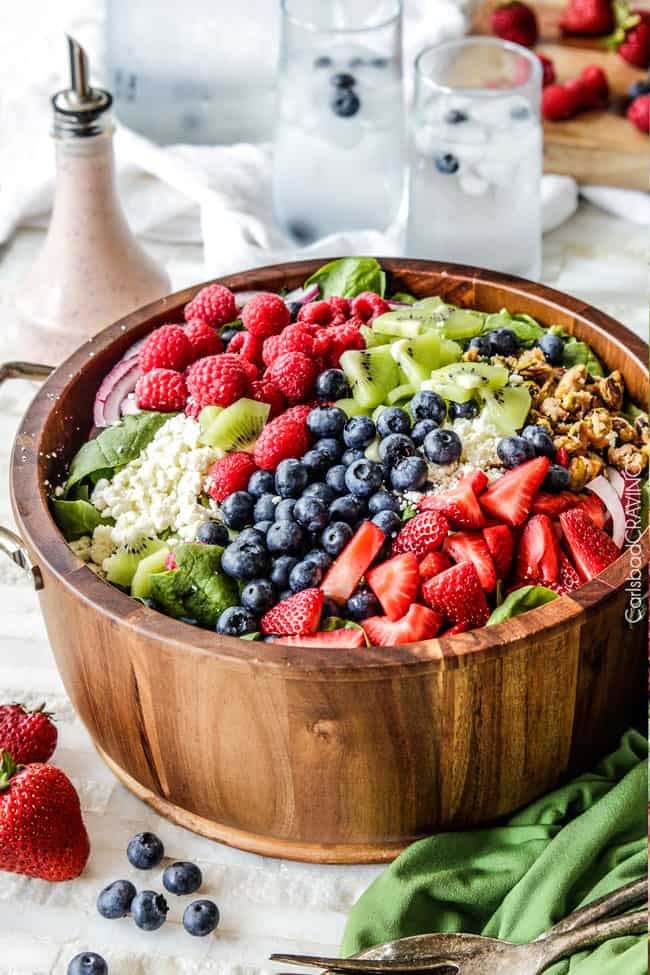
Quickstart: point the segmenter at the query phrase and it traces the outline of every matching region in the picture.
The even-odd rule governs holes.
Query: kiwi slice
[[[380,462],[379,447],[379,442],[376,438],[366,447],[365,452],[365,457],[369,460],[376,462]]]
[[[131,582],[131,596],[139,598],[148,598],[151,594],[151,576],[156,573],[165,571],[165,562],[170,550],[165,546],[141,559],[138,563]]]
[[[486,316],[478,312],[462,309],[454,309],[440,326],[441,330],[446,338],[452,340],[462,340],[471,338],[479,334],[482,330]]]
[[[137,543],[120,546],[115,553],[105,560],[103,567],[109,582],[124,588],[130,587],[139,564],[142,560],[166,547],[164,543],[157,539],[146,538]]]
[[[530,408],[531,398],[528,388],[524,385],[518,386],[508,386],[494,391],[485,389],[480,392],[490,420],[505,435],[511,434],[523,427]]]
[[[382,336],[411,338],[423,333],[425,326],[424,321],[425,317],[422,312],[417,312],[409,309],[386,312],[374,320],[372,327],[373,332]]]
[[[439,369],[433,372],[430,379],[422,384],[422,388],[428,389],[438,392],[443,398],[457,402],[466,402],[472,398],[477,391],[498,389],[506,385],[508,378],[508,372],[505,367],[490,365],[486,363],[458,362]]]
[[[390,341],[390,336],[375,332],[370,326],[362,325],[359,330],[363,337],[366,344],[366,348],[372,348],[388,344]]]
[[[223,407],[214,405],[204,407],[201,411],[198,418],[201,433],[200,434],[201,439],[203,439],[203,435],[207,432],[218,415],[223,411]]]
[[[224,451],[239,450],[245,450],[251,447],[261,432],[268,418],[271,405],[242,397],[230,406],[220,411],[201,433],[202,442]]]
[[[388,405],[401,405],[401,401],[410,400],[415,394],[418,388],[408,384],[402,384],[396,387],[387,394],[386,401]]]
[[[354,398],[345,398],[334,402],[334,405],[342,410],[350,418],[357,415],[367,415],[368,411],[360,406]]]
[[[340,359],[340,366],[343,370],[350,385],[353,397],[361,407],[371,409],[383,403],[388,392],[399,384],[399,370],[391,354],[390,346],[383,346],[363,351],[349,350],[343,353]]]
[[[430,330],[424,334],[416,337],[411,340],[402,339],[392,344],[391,348],[393,357],[396,361],[408,384],[418,389],[422,382],[429,379],[433,370],[440,366],[440,350],[441,340],[437,330]]]
[[[462,357],[462,348],[458,343],[450,339],[442,338],[440,346],[440,367],[460,361]]]

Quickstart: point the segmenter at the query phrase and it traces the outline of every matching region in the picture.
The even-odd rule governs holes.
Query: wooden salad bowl
[[[648,531],[596,580],[522,616],[474,632],[392,648],[343,650],[309,649],[244,641],[195,628],[149,609],[99,578],[72,553],[49,513],[46,493],[90,432],[93,398],[101,380],[132,342],[163,323],[181,319],[183,307],[199,289],[198,285],[158,301],[111,326],[83,346],[52,374],[29,407],[14,444],[11,474],[13,504],[18,526],[42,584],[39,595],[50,639],[66,689],[100,753],[120,781],[162,815],[207,837],[259,854],[317,862],[376,862],[390,860],[411,842],[435,830],[462,828],[497,820],[586,769],[611,748],[645,702],[645,621],[639,604],[641,576],[648,559]],[[581,301],[528,281],[476,269],[424,261],[383,259],[392,291],[439,295],[453,303],[489,311],[525,312],[587,340],[610,369],[620,369],[635,402],[648,403],[647,346],[620,324]],[[253,270],[219,279],[234,290],[294,288],[321,264],[308,261]]]

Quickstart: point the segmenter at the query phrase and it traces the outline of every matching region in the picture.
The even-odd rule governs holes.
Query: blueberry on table
[[[330,102],[333,113],[342,118],[347,118],[352,117],[357,114],[360,109],[361,105],[359,97],[351,89],[341,88],[336,90]]]
[[[522,432],[522,438],[529,442],[534,451],[534,455],[547,457],[551,460],[555,459],[556,449],[553,440],[548,430],[544,427],[540,425],[527,425]]]
[[[499,458],[506,467],[511,469],[534,458],[535,451],[531,442],[521,436],[513,435],[501,439],[497,446],[497,454]]]
[[[456,109],[451,109],[445,115],[444,120],[447,124],[456,125],[468,121],[469,116],[463,111]]]
[[[444,465],[456,462],[461,457],[462,447],[460,439],[455,431],[444,429],[437,429],[430,432],[424,440],[423,448],[426,456],[433,464]]]
[[[93,952],[82,952],[74,957],[70,962],[67,969],[67,975],[107,975],[108,971],[108,966],[104,958],[98,954]]]
[[[294,510],[294,518],[296,522],[308,532],[321,532],[329,522],[330,516],[328,506],[322,501],[315,497],[304,496],[297,500]]]
[[[335,88],[348,89],[353,87],[356,83],[356,79],[351,73],[341,72],[331,76],[330,81]]]
[[[472,399],[462,403],[450,402],[449,407],[449,414],[451,419],[471,419],[477,416],[479,412],[479,408],[476,400]]]
[[[348,418],[344,411],[337,407],[333,406],[318,406],[311,410],[307,417],[307,426],[309,430],[315,437],[322,438],[337,437],[341,435]]]
[[[377,431],[380,437],[384,438],[393,434],[406,434],[410,433],[411,425],[411,421],[407,412],[399,407],[387,407],[379,413],[376,424]]]
[[[371,496],[368,500],[368,511],[370,515],[375,515],[382,511],[386,510],[395,512],[399,512],[399,503],[396,497],[388,491],[382,489]]]
[[[275,492],[284,498],[298,497],[307,484],[308,480],[308,473],[306,467],[297,460],[292,458],[283,460],[279,463],[275,473]]]
[[[336,521],[330,523],[323,532],[321,538],[322,546],[326,553],[333,557],[337,557],[353,537],[353,531],[349,524],[343,521]]]
[[[278,590],[282,591],[287,589],[289,585],[289,577],[291,571],[298,561],[295,557],[288,555],[281,555],[275,559],[272,565],[270,577],[272,583]]]
[[[416,452],[416,448],[412,439],[404,434],[400,433],[393,433],[382,439],[379,445],[379,456],[384,465],[388,465],[389,468],[405,457],[414,455]]]
[[[169,908],[163,895],[146,889],[137,894],[132,903],[131,908],[132,917],[137,927],[146,931],[154,931],[159,929],[165,922]]]
[[[445,401],[438,393],[428,390],[421,390],[414,395],[409,405],[409,411],[414,421],[418,421],[426,419],[433,420],[438,426],[444,422],[446,415],[446,405]]]
[[[334,468],[330,468],[326,477],[327,483],[317,482],[308,485],[302,493],[302,498],[311,497],[315,498],[329,506],[335,498],[337,492],[330,484],[329,473],[334,470],[341,470],[344,478],[345,468],[337,464]],[[345,490],[344,479],[342,490]]]
[[[396,512],[388,510],[382,510],[373,516],[371,520],[375,524],[382,530],[387,537],[392,538],[399,532],[402,526],[402,519]]]
[[[197,532],[197,541],[204,544],[223,546],[227,545],[229,540],[229,534],[227,529],[223,523],[212,520],[203,523],[199,528]]]
[[[332,368],[324,371],[318,375],[316,382],[316,394],[319,399],[329,401],[338,400],[350,397],[350,388],[344,373],[341,369]]]
[[[163,884],[167,891],[179,896],[188,895],[198,891],[202,883],[202,873],[199,867],[195,863],[184,861],[178,861],[167,866],[163,874]]]
[[[287,499],[284,499],[277,504],[275,511],[275,522],[284,521],[293,521],[293,512],[296,501],[292,497]]]
[[[562,364],[564,351],[564,341],[558,336],[551,332],[547,332],[539,338],[538,344],[544,355],[544,357],[548,363],[554,366],[558,366]]]
[[[428,470],[426,462],[420,456],[409,456],[399,461],[396,466],[392,469],[390,477],[391,481],[391,485],[395,490],[402,491],[407,491],[418,490],[423,487],[427,480],[428,474]]]
[[[560,464],[551,464],[544,480],[542,484],[541,489],[550,493],[559,493],[569,488],[570,478],[568,470]]]
[[[458,170],[460,165],[458,160],[452,153],[446,153],[436,156],[434,159],[434,163],[437,170],[442,174],[449,175],[456,173]]]
[[[411,431],[411,438],[416,446],[422,446],[427,435],[433,430],[438,428],[439,424],[435,421],[431,419],[424,419],[416,422]]]
[[[478,354],[482,358],[489,358],[492,354],[490,343],[489,339],[487,335],[478,335],[469,340],[468,348],[476,349]]]
[[[214,931],[218,925],[220,918],[219,910],[213,902],[209,900],[198,900],[191,903],[185,910],[183,916],[183,926],[190,935],[197,937],[203,937],[208,935]]]
[[[351,595],[348,600],[346,605],[347,613],[355,620],[362,620],[377,615],[382,615],[383,612],[378,600],[372,592],[368,590],[358,590]]]
[[[334,500],[330,506],[329,513],[332,521],[342,521],[352,526],[355,525],[364,513],[364,505],[362,500],[350,494],[346,494]]]
[[[235,491],[226,497],[221,504],[221,515],[224,522],[228,527],[234,530],[239,530],[252,523],[254,500],[251,495],[244,491]]]
[[[520,347],[520,342],[515,333],[511,330],[507,328],[497,328],[488,332],[487,335],[491,355],[510,356],[517,354]]]
[[[276,598],[274,586],[270,580],[265,578],[259,578],[249,581],[241,592],[241,603],[243,607],[256,617],[260,617],[275,604]]]
[[[266,521],[273,521],[275,517],[275,510],[277,502],[275,496],[271,493],[266,493],[258,497],[253,508],[253,522]]]
[[[354,462],[347,468],[345,477],[346,485],[350,493],[359,498],[366,499],[380,488],[383,482],[383,471],[380,464],[366,459],[361,459]]]
[[[370,444],[375,437],[376,433],[376,427],[372,420],[368,417],[364,415],[357,415],[349,419],[344,426],[343,435],[343,439],[347,448],[364,448]]]
[[[274,476],[272,472],[263,470],[257,470],[251,476],[249,480],[247,489],[249,494],[256,499],[267,493],[273,494],[274,490]]]
[[[326,474],[326,483],[334,493],[339,495],[345,493],[347,489],[345,483],[345,465],[340,464],[329,468]]]
[[[321,567],[314,561],[307,561],[305,560],[297,563],[291,571],[289,578],[289,587],[294,594],[303,590],[318,587],[323,577],[324,573]]]
[[[224,572],[233,578],[243,581],[247,581],[259,577],[267,572],[269,567],[269,557],[261,538],[255,530],[255,538],[238,539],[226,548],[221,557],[221,566]],[[267,545],[270,532],[277,523],[273,524],[267,533]]]
[[[154,834],[150,832],[142,832],[135,835],[129,842],[127,848],[127,858],[133,867],[144,870],[149,870],[159,865],[164,855],[164,847],[160,839]]]
[[[225,635],[238,637],[250,633],[256,632],[258,628],[258,622],[255,616],[248,610],[241,606],[231,606],[222,612],[217,621],[216,626],[216,632]]]
[[[295,521],[282,520],[274,522],[267,533],[266,542],[268,550],[274,554],[299,555],[305,540],[304,533],[300,526]],[[255,573],[256,577],[260,573]]]
[[[127,916],[130,912],[131,904],[137,892],[135,887],[129,880],[116,880],[103,889],[98,896],[97,903],[97,909],[100,915],[107,919],[118,919]]]

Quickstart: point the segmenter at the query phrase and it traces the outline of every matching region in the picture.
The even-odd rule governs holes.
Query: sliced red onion
[[[317,298],[320,293],[320,287],[317,283],[308,286],[308,287],[295,289],[287,294],[284,298],[285,302],[293,302],[301,304],[304,304]]]
[[[598,496],[605,506],[612,517],[612,537],[619,550],[623,548],[625,540],[626,526],[625,512],[621,500],[610,481],[603,475],[599,475],[586,485],[586,488]]]
[[[93,422],[96,427],[106,427],[119,420],[121,415],[120,406],[125,397],[130,393],[134,391],[140,372],[137,355],[126,359],[121,359],[105,377],[100,386],[95,398],[93,410]]]
[[[120,361],[130,359],[137,356],[147,340],[149,336],[146,335],[127,348]]]
[[[239,310],[251,299],[262,292],[258,290],[248,290],[235,293],[235,303],[238,310]]]
[[[605,469],[604,474],[611,483],[619,498],[623,498],[625,491],[625,480],[618,470],[610,466]]]
[[[121,416],[132,415],[139,413],[141,411],[137,404],[137,403],[133,394],[129,392],[120,403],[119,408]]]

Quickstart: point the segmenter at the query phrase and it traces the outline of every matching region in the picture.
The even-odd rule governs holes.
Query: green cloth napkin
[[[347,955],[391,939],[429,932],[471,932],[519,943],[531,941],[575,909],[647,873],[648,740],[639,731],[629,730],[622,738],[619,748],[594,770],[547,795],[510,818],[504,825],[435,835],[412,845],[375,881],[352,909],[341,950]],[[616,938],[598,948],[580,954],[549,969],[554,975],[641,975],[648,972],[647,937]]]

